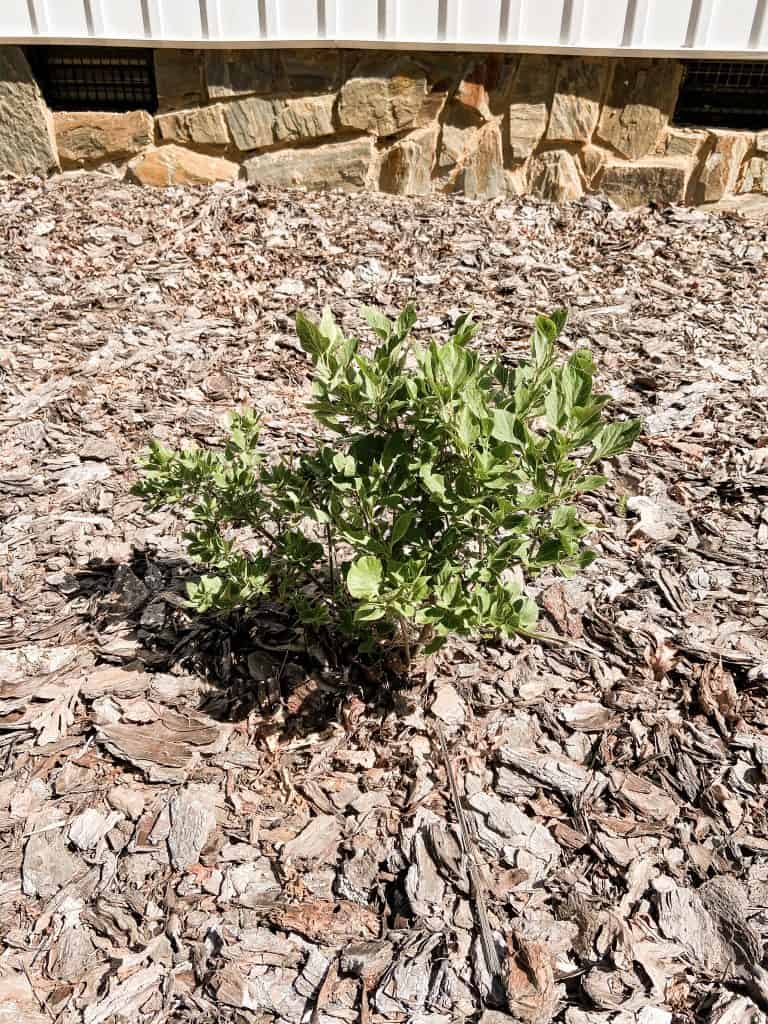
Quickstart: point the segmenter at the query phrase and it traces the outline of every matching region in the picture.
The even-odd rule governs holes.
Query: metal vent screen
[[[740,129],[768,129],[768,62],[738,61],[694,60],[685,62],[684,76],[675,113],[675,122],[682,125],[696,125]]]
[[[152,49],[139,49],[35,46],[28,48],[27,54],[39,85],[50,108],[56,110],[85,110],[124,111],[142,109],[154,112],[157,106],[153,53]]]

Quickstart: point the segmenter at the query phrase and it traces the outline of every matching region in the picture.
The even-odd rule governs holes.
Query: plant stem
[[[280,539],[272,533],[266,528],[259,524],[253,523],[252,527],[255,533],[261,536],[272,544],[274,549],[280,548]],[[318,586],[322,592],[324,588],[322,579],[315,574],[310,568],[306,570],[308,578]]]
[[[336,580],[334,556],[334,548],[332,528],[330,523],[326,523],[326,535],[328,550],[328,559],[330,580],[332,591],[335,591],[336,585]]]
[[[425,624],[420,630],[415,644],[411,652],[411,657],[414,658],[419,656],[423,647],[432,640],[434,633],[433,627],[429,624]]]
[[[399,624],[406,664],[407,673],[409,677],[411,673],[411,666],[412,662],[408,623],[402,615],[399,619]]]

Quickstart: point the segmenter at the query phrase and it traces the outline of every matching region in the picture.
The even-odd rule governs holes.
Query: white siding
[[[378,39],[378,0],[336,0],[336,26],[335,33],[336,37],[345,37],[349,39]]]
[[[527,0],[521,6],[521,28],[518,42],[525,44],[532,44],[542,46],[550,44],[560,44],[561,27],[563,18],[563,0],[549,0],[549,2],[538,2]]]
[[[714,56],[768,57],[768,0],[0,0],[0,41],[179,45],[228,46],[345,45],[490,49],[537,49],[603,53],[622,52]]]

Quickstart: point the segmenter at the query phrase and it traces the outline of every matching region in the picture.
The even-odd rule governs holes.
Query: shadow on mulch
[[[284,608],[268,601],[247,613],[233,612],[228,616],[199,614],[185,607],[185,584],[197,575],[197,568],[186,559],[161,558],[136,548],[127,563],[93,561],[74,576],[78,587],[69,593],[70,600],[85,599],[89,604],[84,616],[87,629],[97,636],[123,623],[127,631],[133,631],[140,644],[138,656],[147,671],[177,674],[185,671],[199,676],[216,687],[217,693],[208,693],[197,709],[221,722],[241,722],[254,712],[280,724],[281,737],[291,739],[316,733],[345,718],[345,710],[353,701],[380,707],[383,715],[393,710],[403,713],[409,697],[398,677],[375,674],[355,658],[355,652],[326,632],[309,634]]]

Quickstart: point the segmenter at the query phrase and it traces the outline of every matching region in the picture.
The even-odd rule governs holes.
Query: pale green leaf
[[[445,497],[445,479],[443,475],[434,472],[431,464],[423,464],[420,469],[420,478],[431,493],[440,497]]]
[[[514,444],[520,444],[515,434],[514,430],[517,419],[515,415],[507,410],[499,409],[494,409],[493,414],[493,420],[492,437],[502,442]]]
[[[642,420],[636,419],[605,424],[600,431],[594,442],[594,460],[611,458],[628,450],[639,435],[642,429]]]
[[[370,600],[378,595],[381,582],[383,569],[380,559],[374,556],[365,555],[359,558],[350,566],[347,576],[347,587],[352,597],[361,600]]]
[[[389,339],[392,329],[392,324],[388,317],[375,308],[368,306],[363,306],[359,311],[361,315],[376,334],[385,341]]]

